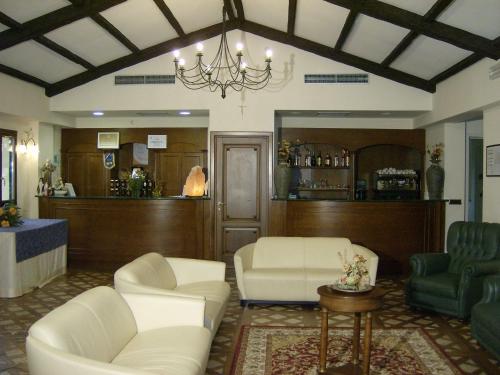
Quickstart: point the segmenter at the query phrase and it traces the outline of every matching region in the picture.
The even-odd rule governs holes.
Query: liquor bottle
[[[331,167],[332,165],[332,161],[331,157],[329,153],[327,153],[325,159],[325,164],[324,162],[325,167]]]
[[[339,167],[339,157],[337,152],[334,157],[334,167]]]
[[[345,160],[345,166],[348,167],[350,166],[350,151],[346,149]]]
[[[316,157],[314,151],[311,154],[311,167],[315,167],[316,165],[316,160],[317,162]]]
[[[305,163],[305,167],[310,167],[311,165],[311,157],[310,150],[308,149],[306,149]]]
[[[323,159],[322,161],[321,151],[319,151],[317,156],[316,159],[316,165],[317,167],[321,167],[322,165]]]
[[[298,167],[300,166],[300,159],[301,155],[298,150],[296,150],[294,156],[294,161],[293,166]]]
[[[340,161],[340,165],[341,167],[345,167],[345,161],[346,157],[345,154],[345,149],[342,149],[341,159]]]

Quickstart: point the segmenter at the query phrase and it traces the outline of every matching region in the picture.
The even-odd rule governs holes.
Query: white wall
[[[500,177],[487,177],[485,169],[483,187],[483,221],[488,222],[495,222],[500,223]],[[484,143],[485,149],[487,145],[500,144],[500,105],[484,110],[483,125]]]
[[[209,127],[209,116],[164,117],[106,117],[80,117],[76,119],[76,128],[128,128],[132,127],[137,128],[172,127],[181,127],[185,128],[194,127]]]
[[[469,196],[469,174],[470,170],[469,165],[469,143],[470,139],[479,138],[483,139],[483,122],[481,118],[480,120],[466,121],[465,124],[466,130],[465,149],[466,147],[465,162],[466,163],[465,172],[465,217],[469,219],[469,211],[470,207]]]
[[[28,218],[38,218],[38,201],[35,197],[38,178],[38,155],[31,155],[25,154],[23,155],[17,155],[17,203],[21,210],[21,216]],[[24,131],[32,130],[34,140],[38,145],[38,131],[39,129],[38,122],[5,115],[0,113],[0,128],[18,131],[17,137],[18,145],[24,136]]]
[[[50,160],[55,165],[56,169],[52,174],[52,179],[51,184],[54,184],[61,175],[60,154],[61,132],[61,127],[52,124],[42,123],[39,126],[39,144],[38,171],[39,171],[38,176],[42,177],[40,170],[46,160]]]

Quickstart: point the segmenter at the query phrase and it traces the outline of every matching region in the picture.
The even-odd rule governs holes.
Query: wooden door
[[[182,153],[158,153],[156,161],[156,180],[162,187],[162,196],[179,195],[183,191],[179,191],[179,186],[182,168]]]
[[[267,235],[268,229],[268,209],[270,196],[271,144],[271,134],[249,133],[236,134],[232,133],[214,133],[212,137],[212,158],[213,194],[215,209],[215,246],[217,259],[225,262],[232,268],[234,252],[244,245],[255,241],[261,236]]]

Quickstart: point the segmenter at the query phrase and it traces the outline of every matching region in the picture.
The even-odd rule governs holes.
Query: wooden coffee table
[[[317,291],[320,296],[321,316],[321,331],[319,365],[318,374],[341,374],[356,375],[360,374],[369,375],[370,359],[370,350],[372,331],[372,311],[381,308],[386,291],[378,287],[374,287],[371,291],[363,293],[353,293],[337,291],[325,285],[318,288]],[[326,368],[326,363],[328,340],[328,311],[337,312],[354,313],[353,354],[352,362],[340,367],[336,367]],[[363,354],[363,361],[361,365],[359,359],[360,335],[361,313],[365,313],[365,330]]]

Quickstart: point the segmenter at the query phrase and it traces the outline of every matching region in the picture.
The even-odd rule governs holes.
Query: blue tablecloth
[[[55,219],[23,219],[24,223],[20,226],[7,228],[0,228],[0,232],[11,232],[16,234],[16,262],[18,263],[28,259],[52,250],[67,243],[68,233],[68,224],[67,220]]]

